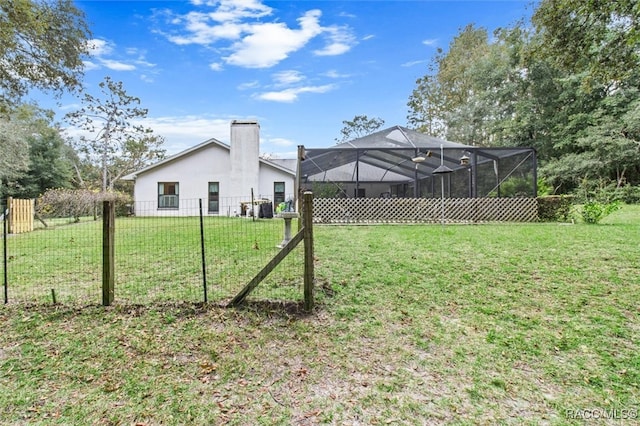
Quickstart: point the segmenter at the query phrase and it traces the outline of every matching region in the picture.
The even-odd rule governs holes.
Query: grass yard
[[[137,218],[117,218],[115,229],[115,262],[116,300],[129,304],[144,304],[175,301],[200,302],[204,301],[202,254],[199,217]],[[98,303],[102,300],[102,220],[94,220],[7,237],[9,297],[10,302],[51,303],[54,291],[58,302],[84,305]],[[279,250],[276,246],[283,240],[283,220],[252,220],[223,217],[206,217],[203,221],[208,300],[214,302],[229,301]],[[300,300],[302,296],[297,285],[303,266],[303,255],[289,256],[257,291],[263,296],[283,300]]]
[[[0,424],[211,425],[254,425],[489,424],[638,424],[640,392],[640,206],[626,206],[599,225],[569,224],[515,224],[468,226],[319,226],[314,228],[318,306],[312,314],[302,315],[294,305],[254,302],[239,310],[189,304],[71,308],[46,306],[35,308],[11,305],[0,308]]]

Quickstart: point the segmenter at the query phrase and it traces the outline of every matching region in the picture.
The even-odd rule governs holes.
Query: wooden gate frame
[[[7,201],[8,215],[8,233],[13,234],[32,232],[34,228],[35,199],[15,199],[12,197],[8,197]]]
[[[229,307],[236,307],[242,304],[246,298],[293,249],[302,241],[304,241],[304,311],[309,312],[313,309],[314,303],[314,281],[315,277],[314,268],[313,231],[313,193],[308,191],[303,193],[303,205],[302,214],[303,226],[293,238],[287,243],[282,248],[271,260],[228,304]]]

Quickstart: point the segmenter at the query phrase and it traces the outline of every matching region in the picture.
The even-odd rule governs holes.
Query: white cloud
[[[92,39],[88,41],[88,46],[89,54],[98,57],[111,54],[113,50],[112,44],[105,40],[99,39]]]
[[[91,61],[89,61],[85,60],[84,62],[83,60],[84,69],[85,71],[89,71],[93,70],[101,68],[99,67],[101,66]]]
[[[188,34],[172,35],[168,36],[169,41],[179,45],[197,44],[202,45],[209,45],[221,39],[235,40],[241,36],[244,30],[244,26],[233,22],[229,22],[218,25],[210,25],[211,18],[211,14],[199,12],[190,12],[183,16],[175,18],[171,21],[174,24],[183,25]]]
[[[273,10],[269,7],[256,0],[220,0],[218,9],[214,12],[210,14],[211,18],[219,22],[236,21],[243,19],[250,18],[258,19],[270,15]]]
[[[339,16],[349,18],[356,18],[357,16],[353,14],[347,13],[343,11],[339,13]]]
[[[252,25],[250,34],[232,45],[233,53],[224,58],[227,63],[248,68],[267,68],[275,65],[286,58],[292,53],[302,48],[313,38],[322,33],[322,29],[318,22],[321,14],[320,10],[311,10],[299,19],[300,29],[296,30],[288,28],[285,23],[268,23]]]
[[[350,50],[355,44],[355,39],[347,28],[341,27],[329,27],[324,30],[328,36],[329,42],[323,49],[314,50],[314,54],[320,56],[334,56],[343,54]]]
[[[173,155],[209,139],[214,138],[229,145],[230,133],[230,122],[235,119],[256,119],[256,117],[222,116],[200,115],[190,115],[186,116],[169,116],[149,118],[134,124],[140,124],[153,129],[155,133],[165,138],[164,147],[167,151],[167,155]],[[291,155],[282,151],[298,144],[284,138],[261,137],[261,145],[275,156],[285,158],[295,158],[296,152]]]
[[[147,61],[145,57],[145,52],[135,47],[131,47],[124,49],[125,57],[117,57],[115,44],[107,40],[101,39],[91,39],[88,43],[90,58],[84,61],[85,70],[89,71],[102,68],[103,67],[115,71],[132,71],[136,70],[140,67],[148,69],[154,68],[156,65]],[[140,77],[145,80],[144,76]]]
[[[288,103],[296,101],[301,93],[325,93],[334,89],[337,86],[331,84],[320,86],[309,86],[285,89],[280,91],[273,91],[257,94],[255,97],[260,100]]]
[[[427,46],[434,46],[438,44],[438,39],[425,39],[427,40],[423,40],[422,43],[423,44]]]
[[[410,67],[429,62],[426,60],[417,60],[415,61],[411,61],[401,64],[402,67]]]
[[[306,78],[299,71],[291,70],[282,71],[274,74],[272,76],[274,80],[277,85],[288,86],[302,81]]]
[[[219,63],[211,63],[210,65],[209,63],[209,68],[214,71],[222,71],[223,69],[223,65]]]
[[[155,134],[163,137],[165,141],[163,147],[169,157],[212,138],[229,145],[230,135],[230,122],[235,119],[254,119],[258,117],[195,115],[187,115],[185,116],[173,116],[151,117],[133,121],[132,124],[151,128]],[[276,157],[285,158],[295,158],[296,152],[290,153],[284,151],[298,144],[285,138],[261,137],[261,145]],[[66,136],[74,138],[85,137],[92,138],[93,136],[85,131],[71,126],[64,129]],[[76,110],[80,105],[69,105],[67,109]]]
[[[174,27],[175,31],[164,34],[170,42],[180,45],[196,44],[214,48],[218,51],[228,51],[221,59],[229,65],[250,68],[269,68],[288,58],[291,54],[302,49],[313,39],[320,36],[326,37],[325,47],[315,50],[314,54],[321,56],[340,55],[350,50],[356,42],[349,28],[336,26],[324,27],[319,23],[323,12],[317,9],[307,11],[297,19],[298,27],[291,27],[286,23],[273,18],[269,20],[265,19],[273,14],[273,9],[257,0],[231,0],[211,1],[199,0],[192,3],[198,6],[209,6],[214,8],[212,12],[192,11],[183,15],[175,15],[170,11],[166,10],[156,16],[164,15],[168,23]],[[226,45],[219,44],[226,41],[231,43]]]
[[[255,89],[259,87],[260,85],[259,81],[255,80],[254,81],[246,82],[239,85],[237,86],[238,90],[246,90]]]
[[[321,75],[326,77],[336,79],[343,78],[347,78],[351,76],[350,74],[342,74],[335,70],[330,70]]]
[[[190,116],[170,116],[150,118],[148,117],[135,124],[141,124],[152,129],[157,134],[165,138],[165,148],[170,156],[171,155],[181,151],[211,138],[215,138],[223,142],[228,143],[230,130],[230,122],[233,118],[189,115]]]
[[[116,71],[131,71],[136,69],[135,65],[129,64],[128,64],[118,61],[107,59],[101,59],[100,61],[102,65],[109,69]]]
[[[328,45],[322,49],[316,50],[313,53],[319,56],[335,56],[343,54],[350,50],[351,46],[343,43],[336,42]]]

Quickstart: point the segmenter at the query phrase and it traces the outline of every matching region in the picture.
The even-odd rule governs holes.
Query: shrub
[[[563,195],[556,195],[554,196],[545,196],[537,198],[538,206],[538,216],[541,221],[568,221],[570,216],[572,204],[575,197]]]
[[[625,185],[617,189],[618,195],[617,199],[619,199],[623,202],[629,204],[636,204],[640,203],[640,186]]]
[[[78,189],[74,190],[70,189],[50,189],[40,196],[37,203],[37,212],[44,217],[73,217],[77,223],[81,216],[96,216],[102,213],[101,201],[110,200],[115,201],[116,209],[116,215],[123,216],[129,214],[129,208],[128,206],[131,202],[131,196],[120,192],[108,192],[104,193],[90,190]]]
[[[583,219],[585,223],[591,224],[595,224],[599,223],[602,219],[620,208],[620,203],[617,201],[606,203],[602,203],[598,201],[587,201],[582,207],[581,214]]]

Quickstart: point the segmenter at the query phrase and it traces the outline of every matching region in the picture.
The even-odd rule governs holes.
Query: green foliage
[[[54,218],[73,217],[78,222],[82,216],[95,216],[101,213],[101,203],[104,201],[115,201],[116,205],[116,214],[119,216],[126,216],[130,213],[129,205],[133,202],[130,195],[118,192],[101,192],[83,189],[50,189],[39,197],[36,204],[36,209],[41,216],[47,218]]]
[[[580,215],[584,222],[590,224],[596,224],[609,215],[619,209],[621,203],[618,194],[617,188],[613,183],[608,184],[606,180],[592,181],[594,180],[583,179],[580,185],[579,191],[576,192],[582,202],[582,207],[580,210]]]
[[[99,85],[101,95],[97,96],[85,93],[82,101],[84,105],[80,110],[69,113],[66,117],[70,123],[92,133],[94,139],[83,137],[74,142],[76,149],[85,156],[85,160],[101,170],[101,187],[103,192],[114,189],[114,185],[124,176],[164,157],[166,151],[161,147],[164,141],[161,136],[155,135],[151,129],[131,122],[146,117],[149,110],[139,107],[140,99],[127,94],[121,82],[114,81],[107,76]]]
[[[445,112],[443,95],[442,90],[436,77],[432,75],[426,75],[416,80],[416,87],[412,92],[407,105],[409,108],[407,119],[410,127],[427,134],[438,137],[444,137],[446,132],[446,126],[442,118]]]
[[[538,209],[538,217],[540,221],[558,221],[565,222],[569,220],[571,213],[574,197],[562,195],[547,195],[537,197]]]
[[[344,127],[340,131],[342,136],[335,139],[339,143],[366,136],[376,131],[384,124],[384,120],[380,118],[369,118],[365,115],[357,115],[352,121],[347,120],[343,121]]]
[[[530,179],[519,177],[514,177],[512,176],[500,184],[500,197],[524,197],[533,196],[532,182]]]
[[[72,164],[69,158],[69,148],[60,135],[60,131],[52,122],[52,113],[27,104],[14,109],[9,116],[9,121],[0,120],[0,137],[3,142],[0,146],[0,172],[3,183],[0,193],[2,197],[11,196],[21,198],[35,198],[50,188],[70,187],[72,179]]]
[[[544,177],[540,177],[542,178],[538,178],[537,185],[537,193],[538,197],[542,197],[552,195],[554,191],[553,192],[553,188]]]
[[[434,57],[425,76],[417,80],[415,88],[409,99],[408,123],[416,129],[455,141],[478,146],[528,146],[536,149],[540,166],[539,173],[553,190],[548,193],[568,194],[580,187],[583,180],[613,182],[616,188],[640,185],[640,74],[639,70],[640,12],[635,1],[625,0],[618,2],[582,2],[575,0],[544,0],[538,5],[531,28],[522,23],[509,28],[496,30],[491,41],[485,29],[468,26],[460,30],[451,43],[447,52],[439,51]]]
[[[626,186],[618,187],[617,191],[619,195],[619,199],[623,202],[629,204],[636,204],[640,203],[640,186],[624,185]]]
[[[585,223],[590,224],[596,224],[609,215],[620,208],[620,203],[617,201],[606,203],[602,203],[598,201],[593,200],[587,202],[583,204],[581,211],[581,216]]]
[[[6,115],[32,87],[43,90],[53,90],[57,95],[65,89],[74,89],[80,87],[83,65],[81,56],[87,53],[90,34],[82,12],[77,8],[71,0],[1,0],[0,5],[0,115]]]
[[[557,64],[573,73],[584,72],[585,83],[589,84],[596,80],[601,82],[620,81],[627,79],[640,62],[640,55],[637,47],[640,40],[640,11],[636,0],[596,1],[562,0],[543,0],[538,6],[533,17],[533,21],[542,37],[539,54],[550,58]]]
[[[337,183],[313,182],[312,185],[312,191],[315,198],[332,198],[341,197],[345,192],[344,185]]]
[[[19,123],[14,120],[10,121],[0,117],[0,195],[3,198],[7,196],[7,184],[20,177],[28,169],[29,147],[26,138],[25,130]]]

